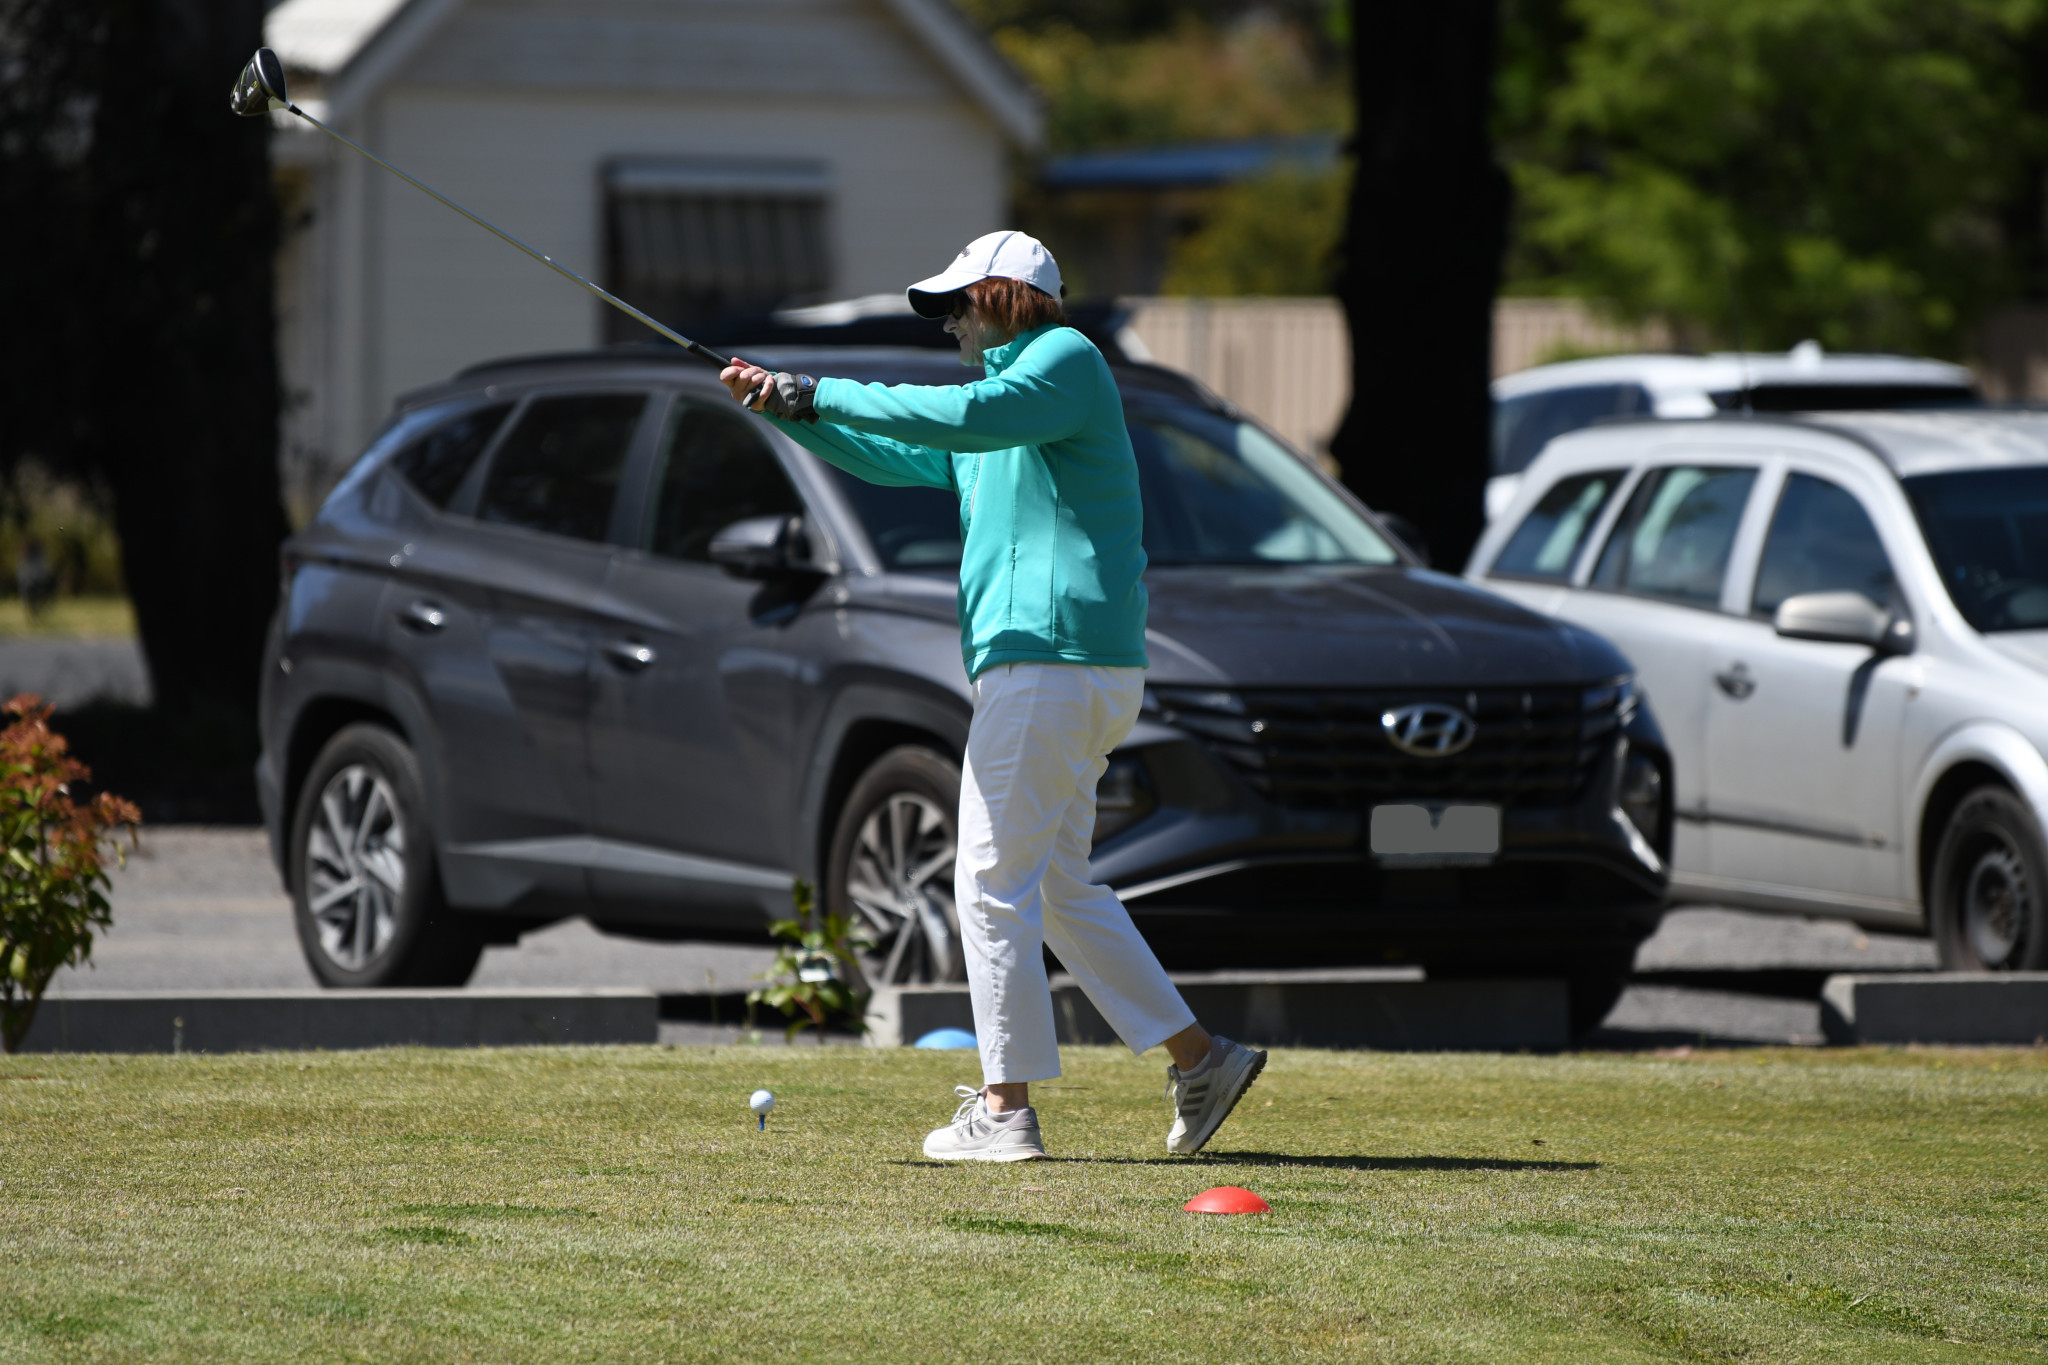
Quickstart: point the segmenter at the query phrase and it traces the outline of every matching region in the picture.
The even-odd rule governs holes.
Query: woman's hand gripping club
[[[792,421],[814,423],[818,420],[814,405],[816,382],[810,376],[785,372],[770,372],[736,358],[721,373],[720,378],[731,390],[735,399],[753,410]]]

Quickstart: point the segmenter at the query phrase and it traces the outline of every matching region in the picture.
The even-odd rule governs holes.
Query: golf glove
[[[766,386],[761,410],[771,415],[795,422],[815,423],[818,419],[814,406],[816,382],[811,376],[778,371]]]

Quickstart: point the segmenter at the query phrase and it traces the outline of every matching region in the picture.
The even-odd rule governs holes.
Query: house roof
[[[1206,187],[1235,182],[1287,165],[1317,171],[1336,165],[1339,139],[1334,133],[1115,149],[1070,154],[1050,159],[1040,176],[1042,185],[1056,189],[1156,189]]]
[[[460,6],[460,0],[283,0],[265,18],[266,40],[290,70],[317,77],[330,117],[344,119],[400,68]],[[949,73],[1015,143],[1033,150],[1042,144],[1044,116],[1038,95],[949,0],[879,0],[941,67]]]

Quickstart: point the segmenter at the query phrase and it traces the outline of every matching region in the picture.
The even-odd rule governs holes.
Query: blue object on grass
[[[975,1049],[978,1045],[976,1036],[968,1030],[948,1027],[931,1031],[919,1038],[913,1046],[922,1049]]]

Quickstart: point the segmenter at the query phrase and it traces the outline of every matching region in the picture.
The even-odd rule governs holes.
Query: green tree
[[[1739,310],[1745,345],[1777,348],[1810,336],[1831,347],[1959,353],[1984,311],[2022,287],[2040,236],[2039,166],[2044,142],[2039,91],[2043,6],[2040,0],[1516,0],[1508,6],[1495,114],[1519,199],[1508,269],[1511,290],[1602,298],[1630,316],[1659,315],[1723,343]]]
[[[1314,26],[1266,15],[1220,25],[1189,9],[1155,30],[1119,33],[1056,16],[1037,23],[1000,23],[991,30],[994,41],[1046,99],[1048,145],[1053,152],[1293,134],[1341,129],[1348,124],[1348,102],[1341,73]]]
[[[1162,290],[1169,294],[1213,296],[1252,295],[1324,295],[1330,291],[1336,266],[1335,250],[1343,229],[1348,176],[1341,172],[1308,172],[1284,169],[1225,189],[1200,227],[1174,241]]]

